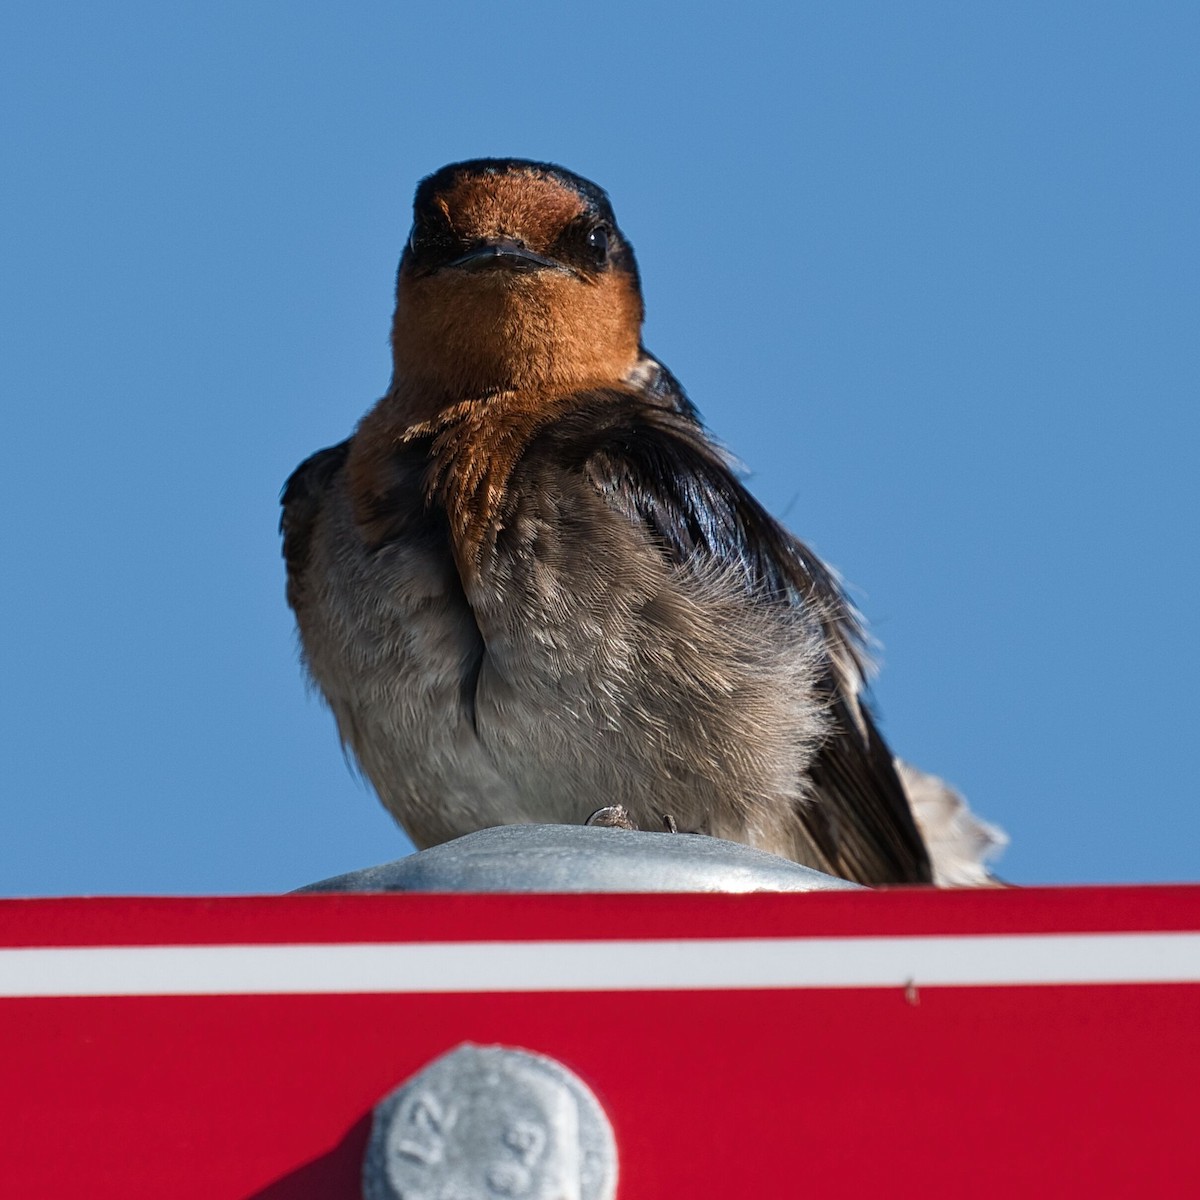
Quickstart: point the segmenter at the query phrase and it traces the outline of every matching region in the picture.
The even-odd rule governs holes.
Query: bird
[[[752,497],[735,462],[710,434],[678,379],[642,344],[643,296],[635,254],[602,188],[561,166],[524,159],[489,158],[452,163],[420,181],[396,282],[390,386],[348,438],[307,458],[284,484],[281,521],[288,601],[295,615],[304,667],[333,712],[344,748],[419,849],[503,823],[584,823],[594,811],[620,809],[637,829],[709,835],[739,841],[865,885],[929,884],[936,878],[928,844],[868,700],[869,638],[837,574]]]

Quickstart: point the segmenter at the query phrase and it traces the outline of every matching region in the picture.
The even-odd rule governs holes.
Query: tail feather
[[[986,865],[989,860],[998,855],[1009,842],[1007,834],[999,828],[981,819],[972,812],[961,794],[939,777],[924,772],[897,758],[895,766],[907,795],[916,824],[929,850],[935,885],[941,887],[974,887],[1003,886]]]

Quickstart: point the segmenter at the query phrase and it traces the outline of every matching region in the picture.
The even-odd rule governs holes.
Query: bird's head
[[[643,306],[633,249],[619,230],[606,194],[596,185],[555,165],[512,159],[482,159],[448,165],[421,182],[415,195],[413,228],[400,263],[392,338],[397,386],[432,392],[453,400],[506,389],[569,390],[617,382],[633,371],[639,350]]]

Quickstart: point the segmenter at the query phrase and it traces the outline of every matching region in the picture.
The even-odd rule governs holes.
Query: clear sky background
[[[876,692],[888,738],[900,753],[953,781],[1013,838],[1000,869],[1017,883],[1200,879],[1195,717],[1200,536],[1200,5],[1187,2],[710,4],[84,3],[8,0],[0,16],[0,337],[3,359],[0,894],[273,892],[402,854],[409,844],[342,760],[331,717],[301,682],[276,535],[278,488],[300,458],[343,437],[387,385],[392,280],[418,178],[450,160],[509,154],[558,161],[606,186],[641,262],[648,303],[647,345],[679,375],[718,436],[746,462],[754,491],[849,579],[885,650]]]

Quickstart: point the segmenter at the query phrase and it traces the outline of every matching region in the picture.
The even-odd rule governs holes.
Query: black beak
[[[530,250],[518,242],[510,239],[495,239],[478,245],[446,264],[447,267],[473,271],[492,269],[502,269],[519,272],[529,272],[546,269],[565,270],[564,265]]]

